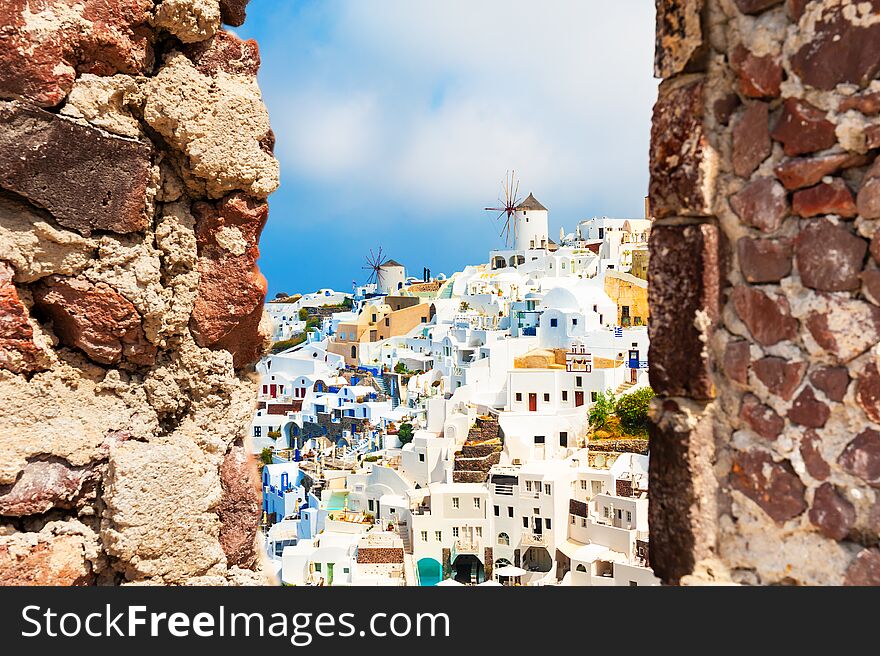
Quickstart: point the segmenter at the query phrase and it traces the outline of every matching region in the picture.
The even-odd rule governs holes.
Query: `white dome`
[[[542,301],[545,308],[550,308],[565,312],[580,311],[580,306],[576,296],[570,291],[562,287],[556,287],[545,294]]]

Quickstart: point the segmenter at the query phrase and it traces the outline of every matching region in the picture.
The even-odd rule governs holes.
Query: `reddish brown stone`
[[[185,51],[187,55],[194,63],[200,72],[210,77],[215,77],[219,69],[229,74],[246,75],[255,78],[261,64],[258,43],[253,40],[242,40],[232,33],[220,29],[211,39],[188,46]]]
[[[748,385],[748,374],[750,362],[750,345],[748,341],[740,339],[729,341],[726,346],[723,358],[723,368],[724,372],[730,380],[744,385]]]
[[[782,3],[784,0],[735,0],[735,4],[740,11],[745,14],[756,14]]]
[[[803,285],[810,288],[825,291],[848,291],[860,289],[860,276],[868,248],[868,243],[848,230],[845,226],[826,220],[808,222],[795,241],[795,261]]]
[[[857,378],[856,389],[856,400],[870,420],[874,422],[880,422],[880,373],[877,366],[874,362],[870,362],[860,373]]]
[[[827,308],[810,312],[806,319],[805,324],[812,337],[819,346],[841,362],[847,362],[860,355],[880,341],[880,308],[864,301],[828,294],[823,296]],[[833,317],[834,321],[829,321],[829,317]]]
[[[873,487],[880,487],[880,433],[870,428],[864,430],[851,441],[843,451],[838,459],[838,464],[848,473],[862,479]]]
[[[843,112],[851,110],[855,110],[867,115],[875,115],[880,114],[880,92],[870,92],[866,92],[843,98],[838,105],[838,111]]]
[[[858,212],[851,192],[844,181],[840,178],[835,178],[830,182],[823,182],[815,186],[795,192],[793,196],[792,209],[793,213],[805,218],[819,215],[832,214],[847,218],[855,217]]]
[[[221,16],[223,23],[232,26],[240,26],[245,22],[247,6],[251,0],[220,0]]]
[[[751,98],[774,98],[779,96],[782,79],[782,66],[772,55],[757,56],[753,54],[740,43],[734,49],[730,57],[731,67],[737,76],[737,85],[740,92],[743,96]]]
[[[862,181],[858,194],[856,203],[858,212],[863,218],[872,219],[880,218],[880,160],[876,160],[874,164],[865,175]]]
[[[777,282],[790,274],[792,266],[792,245],[788,239],[753,239],[749,237],[741,237],[737,243],[737,251],[740,268],[745,279],[752,283],[762,283]]]
[[[650,561],[655,574],[666,583],[675,583],[683,576],[693,572],[695,563],[711,556],[717,549],[716,511],[714,501],[718,496],[718,479],[713,475],[706,475],[715,460],[716,441],[711,413],[698,413],[694,415],[678,411],[675,401],[666,399],[662,402],[663,412],[652,416],[649,422],[650,453],[649,484],[652,498],[648,508],[650,539]]]
[[[823,392],[830,400],[838,402],[842,401],[846,393],[850,379],[846,367],[825,367],[816,370],[810,373],[809,377],[810,383]]]
[[[800,449],[800,453],[805,465],[806,469],[810,476],[817,480],[823,480],[827,479],[831,472],[829,464],[824,459],[821,454],[819,447],[821,443],[821,439],[814,430],[808,429],[801,438]]]
[[[815,26],[814,36],[791,57],[790,62],[793,70],[804,83],[818,89],[831,90],[841,83],[850,83],[865,87],[880,71],[880,23],[865,21],[857,21],[845,16],[847,7],[855,15],[855,5],[827,4],[820,9],[820,17]],[[880,0],[866,0],[869,15],[880,13]]]
[[[748,178],[771,153],[771,143],[769,135],[769,113],[767,103],[753,102],[748,104],[735,122],[732,129],[733,151],[733,170],[737,176]]]
[[[736,313],[745,324],[756,341],[765,346],[770,346],[781,341],[795,338],[797,334],[797,320],[791,316],[788,303],[784,296],[778,294],[774,298],[760,290],[746,285],[738,285],[733,292],[733,300]]]
[[[249,198],[240,193],[234,193],[215,203],[196,203],[194,213],[197,219],[196,232],[199,254],[200,281],[190,326],[197,343],[201,346],[227,350],[232,353],[234,366],[239,368],[253,362],[262,354],[266,339],[258,329],[268,284],[255,264],[259,255],[258,240],[268,215],[267,203]],[[239,245],[228,251],[230,233]]]
[[[774,168],[774,173],[788,190],[812,186],[822,181],[825,176],[833,174],[839,170],[862,165],[869,161],[865,155],[846,153],[839,153],[825,156],[796,158],[786,160]]]
[[[704,78],[697,76],[683,76],[662,82],[654,108],[651,135],[649,197],[654,216],[659,219],[673,214],[686,215],[712,215],[711,189],[707,189],[706,178],[710,162],[708,154],[711,150],[703,121],[705,110],[704,89],[705,83]]]
[[[779,119],[770,136],[783,144],[785,154],[789,156],[795,156],[829,148],[836,143],[836,137],[834,124],[828,121],[824,112],[805,101],[793,98],[789,98],[784,102],[782,112]]]
[[[0,102],[0,186],[12,191],[49,211],[60,225],[88,235],[95,229],[123,233],[145,230],[151,219],[147,210],[147,191],[151,183],[152,149],[150,145],[116,136],[34,107],[15,102]]]
[[[715,101],[713,108],[716,120],[720,125],[727,125],[731,117],[740,104],[739,96],[735,93],[728,93]]]
[[[808,386],[802,391],[794,401],[787,415],[790,420],[798,424],[811,428],[821,428],[826,424],[830,415],[830,411],[827,405],[816,398],[813,389]]]
[[[152,0],[81,0],[75,3],[68,0],[4,0],[0,6],[0,97],[29,99],[40,106],[49,107],[58,105],[70,91],[77,73],[94,73],[100,75],[110,75],[116,72],[135,74],[148,73],[153,64],[153,54],[149,39],[152,32],[148,26],[149,14],[154,4]]]
[[[45,513],[54,508],[69,509],[75,506],[76,501],[87,487],[94,487],[99,476],[93,467],[74,467],[58,461],[36,461],[28,464],[14,483],[0,486],[0,516],[18,517]]]
[[[823,483],[815,492],[812,505],[809,512],[809,518],[812,524],[817,527],[824,536],[836,540],[843,540],[848,534],[856,519],[856,514],[854,506],[838,493],[830,483]]]
[[[811,0],[786,0],[786,9],[789,16],[794,22],[798,22],[803,14],[806,6]]]
[[[860,551],[853,560],[847,569],[844,582],[845,586],[880,586],[880,549],[876,548],[867,548]]]
[[[783,431],[785,424],[784,419],[777,414],[771,407],[761,403],[755,395],[747,394],[743,400],[740,417],[756,434],[768,440],[775,440]]]
[[[763,177],[752,181],[731,197],[730,204],[734,212],[747,224],[765,232],[772,232],[778,229],[789,212],[789,207],[786,191],[777,181],[772,178]]]
[[[876,262],[880,262],[880,231],[876,231],[870,243],[869,247],[869,251]]]
[[[698,0],[683,2],[679,0],[663,0],[656,3],[656,17],[654,73],[656,78],[669,78],[683,71],[701,49],[703,41],[702,37],[701,14],[704,0]]]
[[[235,566],[247,569],[253,568],[257,560],[256,540],[261,514],[261,484],[256,472],[256,464],[245,448],[240,439],[231,446],[224,459],[220,469],[222,493],[219,511],[219,517],[221,525],[219,539],[230,567]]]
[[[65,345],[79,348],[95,361],[102,364],[116,364],[124,357],[133,363],[147,365],[155,363],[157,348],[147,341],[142,327],[141,318],[133,304],[104,282],[94,284],[86,280],[53,275],[40,281],[33,290],[35,308],[51,320],[54,333]]]
[[[880,147],[880,124],[874,124],[865,127],[864,133],[865,137],[865,144],[868,149],[872,149]]]
[[[36,538],[25,545],[15,542],[10,538],[0,538],[0,585],[9,586],[80,586],[93,584],[95,577],[90,563],[85,556],[85,544],[83,538],[77,535],[68,535],[46,536],[37,534]]]
[[[779,357],[769,356],[760,359],[753,363],[753,370],[758,378],[768,389],[771,393],[785,400],[790,400],[794,392],[800,384],[808,365],[804,362],[791,362]]]
[[[33,330],[28,320],[29,313],[19,297],[18,292],[13,282],[14,271],[7,263],[0,261],[0,367],[14,373],[28,375],[45,368],[46,362],[45,355],[35,343]]]
[[[712,330],[719,317],[720,274],[718,232],[716,226],[701,224],[697,225],[656,225],[652,231],[650,239],[651,256],[649,263],[649,303],[652,319],[649,325],[650,344],[649,359],[652,364],[649,374],[653,388],[660,394],[701,399],[710,398],[715,394],[701,331],[697,326],[697,313],[703,313],[710,323],[708,330]]]
[[[864,270],[861,275],[862,285],[862,291],[865,297],[871,302],[876,305],[880,305],[880,269]]]
[[[739,452],[735,457],[731,475],[731,486],[755,502],[774,521],[783,522],[798,516],[806,509],[806,503],[804,498],[805,488],[788,461],[775,463],[769,454],[757,451]]]

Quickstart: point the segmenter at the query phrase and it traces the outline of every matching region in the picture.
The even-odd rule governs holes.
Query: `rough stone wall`
[[[880,0],[658,0],[655,72],[662,79],[652,127],[650,198],[657,220],[650,242],[651,383],[660,395],[651,412],[651,563],[665,582],[730,581],[751,584],[880,584],[880,345],[880,158],[880,80]]]
[[[265,327],[260,328],[266,285],[256,266],[259,235],[267,216],[266,198],[278,185],[279,168],[272,154],[273,136],[257,84],[258,48],[221,29],[221,23],[241,25],[247,0],[5,0],[0,8],[0,207],[0,584],[263,583],[254,541],[260,507],[258,478],[242,441],[255,400],[255,382],[248,368],[266,346]]]

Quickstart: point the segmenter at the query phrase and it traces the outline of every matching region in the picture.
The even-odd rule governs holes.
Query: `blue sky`
[[[405,264],[410,275],[421,276],[423,265],[448,275],[470,263],[486,262],[488,250],[503,244],[493,217],[481,208],[495,204],[506,170],[516,169],[522,197],[531,192],[550,210],[551,238],[557,238],[560,225],[571,231],[577,220],[596,215],[641,217],[647,185],[647,157],[651,111],[657,84],[652,77],[654,10],[652,0],[506,0],[251,0],[246,25],[235,30],[241,37],[258,39],[263,62],[259,79],[277,137],[276,155],[281,162],[282,186],[270,199],[270,219],[262,237],[260,266],[269,281],[269,294],[303,292],[327,286],[349,291],[353,279],[364,281],[364,257],[372,246]]]

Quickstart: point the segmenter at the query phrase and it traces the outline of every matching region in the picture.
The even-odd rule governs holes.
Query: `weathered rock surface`
[[[257,533],[262,510],[261,483],[256,471],[254,460],[239,440],[227,452],[220,469],[222,492],[219,510],[219,517],[221,524],[219,539],[229,565],[247,568],[252,568],[257,560]]]
[[[147,84],[144,117],[148,124],[165,138],[179,156],[185,158],[191,178],[186,179],[190,187],[212,198],[219,198],[233,191],[241,190],[257,198],[264,198],[276,189],[279,183],[279,163],[260,145],[270,133],[269,119],[255,80],[250,75],[232,74],[217,69],[215,76],[204,75],[182,52],[169,55],[165,64]],[[206,106],[214,107],[215,111],[205,112],[200,109]]]
[[[117,72],[135,74],[147,72],[154,62],[150,31],[147,25],[153,0],[81,0],[77,3],[66,0],[5,0],[0,8],[0,23],[4,28],[0,35],[0,97],[29,99],[39,106],[52,107],[63,101],[78,74],[89,73],[107,75]]]
[[[60,461],[33,461],[26,466],[17,480],[12,484],[0,486],[0,515],[15,517],[42,514],[54,508],[68,509],[73,508],[78,497],[88,492],[87,488],[95,486],[100,479],[100,475],[94,467],[73,467]]]
[[[731,197],[730,203],[733,210],[746,224],[768,233],[778,230],[789,211],[789,204],[785,190],[774,178],[762,177],[751,182]]]
[[[835,291],[858,290],[861,284],[860,276],[868,248],[868,243],[863,239],[855,235],[842,225],[823,220],[809,223],[802,229],[795,242],[795,258],[802,283],[807,287],[824,291]]]
[[[0,260],[0,368],[16,374],[31,374],[46,367],[49,359],[35,341],[33,328],[29,321],[29,312],[22,302],[12,279],[14,273],[11,267]]]
[[[676,213],[684,215],[711,215],[714,184],[717,173],[717,153],[708,141],[701,115],[705,111],[704,80],[701,76],[686,76],[662,84],[654,111],[651,136],[649,194],[654,215],[661,218]]]
[[[91,585],[95,583],[96,570],[100,563],[97,552],[95,535],[79,523],[64,524],[54,521],[39,533],[16,533],[6,536],[0,536],[0,585],[15,586],[74,586]]]
[[[109,231],[123,233],[142,231],[148,226],[152,202],[149,194],[153,150],[147,143],[115,136],[31,106],[16,102],[0,102],[0,186],[21,195],[33,203],[48,210],[59,224],[88,236],[94,231]]]
[[[731,480],[732,487],[753,501],[776,522],[784,522],[801,514],[806,508],[806,502],[804,498],[805,487],[787,461],[775,462],[768,453],[756,451],[749,451],[738,455],[733,465]]]
[[[260,513],[259,490],[244,438],[254,401],[254,381],[246,369],[262,351],[265,328],[261,326],[265,281],[256,268],[258,236],[267,217],[265,198],[278,184],[278,166],[272,155],[274,139],[256,82],[260,60],[257,45],[220,30],[220,22],[242,24],[246,0],[10,0],[0,10],[0,296],[0,584],[85,585],[127,582],[219,585],[264,583],[254,540]],[[212,349],[199,347],[192,332],[203,326]],[[199,226],[191,210],[199,206]]]
[[[157,348],[146,340],[139,315],[132,304],[106,283],[100,282],[96,284],[77,278],[50,276],[38,284],[34,290],[35,307],[46,315],[52,322],[54,332],[65,345],[76,347],[82,350],[92,359],[101,364],[116,364],[124,357],[135,364],[149,365],[155,361]]]
[[[265,203],[237,194],[225,198],[216,204],[200,203],[194,209],[197,218],[196,235],[199,246],[199,270],[201,275],[191,323],[192,332],[200,346],[225,348],[233,354],[235,366],[252,361],[262,353],[266,346],[267,335],[261,333],[259,327],[267,286],[266,281],[255,266],[259,254],[258,240],[268,214],[268,208]]]

